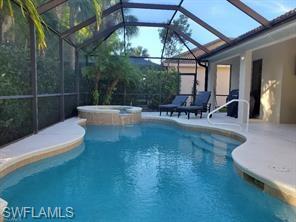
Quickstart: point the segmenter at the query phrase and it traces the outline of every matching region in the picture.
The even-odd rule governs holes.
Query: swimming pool
[[[177,126],[154,123],[142,123],[137,125],[115,126],[87,126],[87,130],[84,144],[65,154],[38,162],[22,168],[4,178],[0,182],[0,196],[8,201],[10,207],[33,206],[37,209],[43,207],[73,207],[75,214],[75,218],[69,221],[165,221],[247,221],[269,221],[295,221],[295,215],[296,209],[265,193],[240,178],[235,171],[231,158],[231,151],[239,145],[238,141],[220,135],[186,130]],[[24,221],[37,221],[30,218]]]

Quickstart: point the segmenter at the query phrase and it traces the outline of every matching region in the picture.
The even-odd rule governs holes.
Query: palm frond
[[[1,9],[2,11],[5,6],[7,8],[10,16],[14,16],[13,8],[12,5],[12,1],[13,1],[19,5],[21,9],[22,13],[24,17],[29,17],[30,19],[33,23],[36,29],[38,49],[40,50],[44,50],[47,46],[46,41],[45,31],[44,27],[45,23],[44,21],[38,12],[36,4],[36,0],[0,0],[0,11]],[[95,12],[96,16],[96,22],[98,27],[100,26],[102,19],[103,5],[102,0],[92,0],[93,4],[93,8]]]
[[[13,8],[12,5],[12,1],[19,5],[20,8],[23,16],[25,17],[29,17],[34,24],[36,28],[37,35],[38,49],[42,50],[46,48],[46,40],[45,36],[44,25],[42,24],[45,24],[43,20],[39,14],[35,3],[35,0],[0,0],[0,10],[2,10],[6,7],[10,16],[14,16]]]
[[[103,5],[101,1],[102,0],[93,0],[93,6],[95,11],[96,17],[96,21],[97,27],[99,27],[101,23],[102,19]]]
[[[8,1],[8,7],[10,16],[13,16],[13,11],[12,6],[10,1]]]
[[[43,24],[44,22],[42,18],[39,14],[34,0],[17,0],[17,2],[21,5],[22,11],[26,11],[27,12],[29,17],[34,24],[36,29],[38,46],[38,49],[41,50],[45,49],[47,47],[45,33]]]

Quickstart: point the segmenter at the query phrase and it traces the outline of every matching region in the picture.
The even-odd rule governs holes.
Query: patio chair
[[[195,100],[190,106],[186,107],[179,107],[175,110],[178,112],[178,117],[180,117],[180,115],[183,111],[186,115],[187,114],[188,119],[190,119],[190,113],[194,113],[196,117],[199,113],[200,114],[200,118],[202,118],[202,113],[205,112],[210,111],[210,108],[211,104],[208,104],[209,100],[211,96],[211,92],[209,91],[204,91],[198,93]]]
[[[188,99],[188,96],[186,96],[177,95],[174,99],[171,104],[167,104],[159,105],[160,117],[162,112],[167,112],[167,116],[169,111],[170,112],[170,116],[172,116],[173,112],[177,109],[175,108],[182,106],[186,104],[186,100]]]

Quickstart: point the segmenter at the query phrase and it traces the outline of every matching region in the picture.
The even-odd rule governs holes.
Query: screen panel
[[[95,16],[95,12],[92,0],[86,0],[82,1],[78,0],[70,0],[54,8],[49,11],[44,13],[42,16],[47,23],[53,28],[60,32],[62,32],[80,23],[93,16]]]
[[[259,0],[261,1],[255,0],[242,0],[244,3],[267,19],[270,20],[274,19],[296,8],[296,1],[294,0]]]
[[[12,4],[14,12],[14,19],[9,16],[2,17],[0,13],[1,26],[0,41],[0,96],[21,95],[30,95],[32,91],[31,87],[30,66],[30,62],[29,37],[29,27],[26,18],[24,18],[18,6]]]
[[[64,42],[64,92],[67,93],[72,93],[76,91],[76,84],[75,65],[75,48],[68,44],[69,43]]]
[[[108,30],[106,29],[111,28],[116,25],[117,25],[122,22],[122,17],[121,10],[118,10],[114,12],[107,16],[103,17],[101,24],[98,26],[96,22],[77,31],[70,35],[69,35],[68,39],[72,41],[74,44],[78,45],[91,38],[96,34],[103,31]]]
[[[160,40],[159,34],[160,28],[148,27],[138,27],[138,34],[130,38],[127,38],[127,45],[128,45],[130,49],[135,49],[140,46],[141,48],[148,50],[144,54],[153,57],[160,57],[163,46],[163,45]],[[130,50],[130,55],[133,56],[139,56],[143,55],[143,51],[144,50],[137,51],[139,50]]]
[[[136,9],[133,8],[129,9],[125,9],[124,12],[125,17],[128,22],[130,20],[129,17],[134,17],[135,21],[141,22],[160,23],[168,23],[168,22],[172,17],[175,11],[173,10],[168,10],[148,9]]]
[[[174,5],[179,5],[180,1],[181,0],[123,0],[123,2],[139,3],[150,4],[159,4]]]
[[[218,37],[213,34],[198,24],[188,17],[183,15],[182,13],[178,12],[175,17],[173,21],[174,22],[175,20],[175,22],[181,19],[180,16],[186,19],[190,27],[191,34],[191,38],[203,45],[212,41],[216,40]]]
[[[77,115],[77,108],[76,110],[77,104],[77,97],[76,95],[72,95],[70,96],[65,96],[65,118],[69,118],[74,116]]]
[[[48,97],[38,98],[38,110],[39,116],[38,114],[39,129],[42,129],[58,122],[59,122],[60,118],[60,97],[56,96],[54,97]]]
[[[8,143],[33,133],[32,110],[32,99],[16,99],[14,100],[0,100],[0,146]]]
[[[231,38],[235,38],[261,25],[237,8],[228,2],[227,1],[215,0],[208,1],[208,0],[198,0],[198,4],[196,0],[184,0],[182,6],[189,11],[210,25],[215,28],[223,34]]]
[[[37,69],[38,77],[37,75],[38,81],[38,93],[41,94],[48,94],[57,93],[61,92],[61,75],[59,65],[60,65],[59,50],[59,39],[57,35],[48,30],[47,32],[46,30],[47,47],[44,51],[43,53],[38,53],[37,56]]]

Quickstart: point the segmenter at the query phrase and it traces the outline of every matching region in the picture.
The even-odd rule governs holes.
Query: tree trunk
[[[3,14],[2,16],[3,10],[1,14],[0,12],[0,44],[3,43],[3,27],[4,19]]]
[[[117,85],[119,81],[119,77],[115,79],[114,79],[108,88],[106,94],[105,98],[105,102],[103,103],[107,104],[110,104],[110,100],[111,100],[112,93],[114,89]]]
[[[15,42],[15,38],[16,34],[12,28],[13,28],[14,18],[8,15],[1,15],[0,13],[0,43],[5,43],[7,41],[11,42]]]
[[[95,90],[97,90],[98,92],[99,86],[100,76],[101,76],[99,72],[96,73],[95,84]]]

